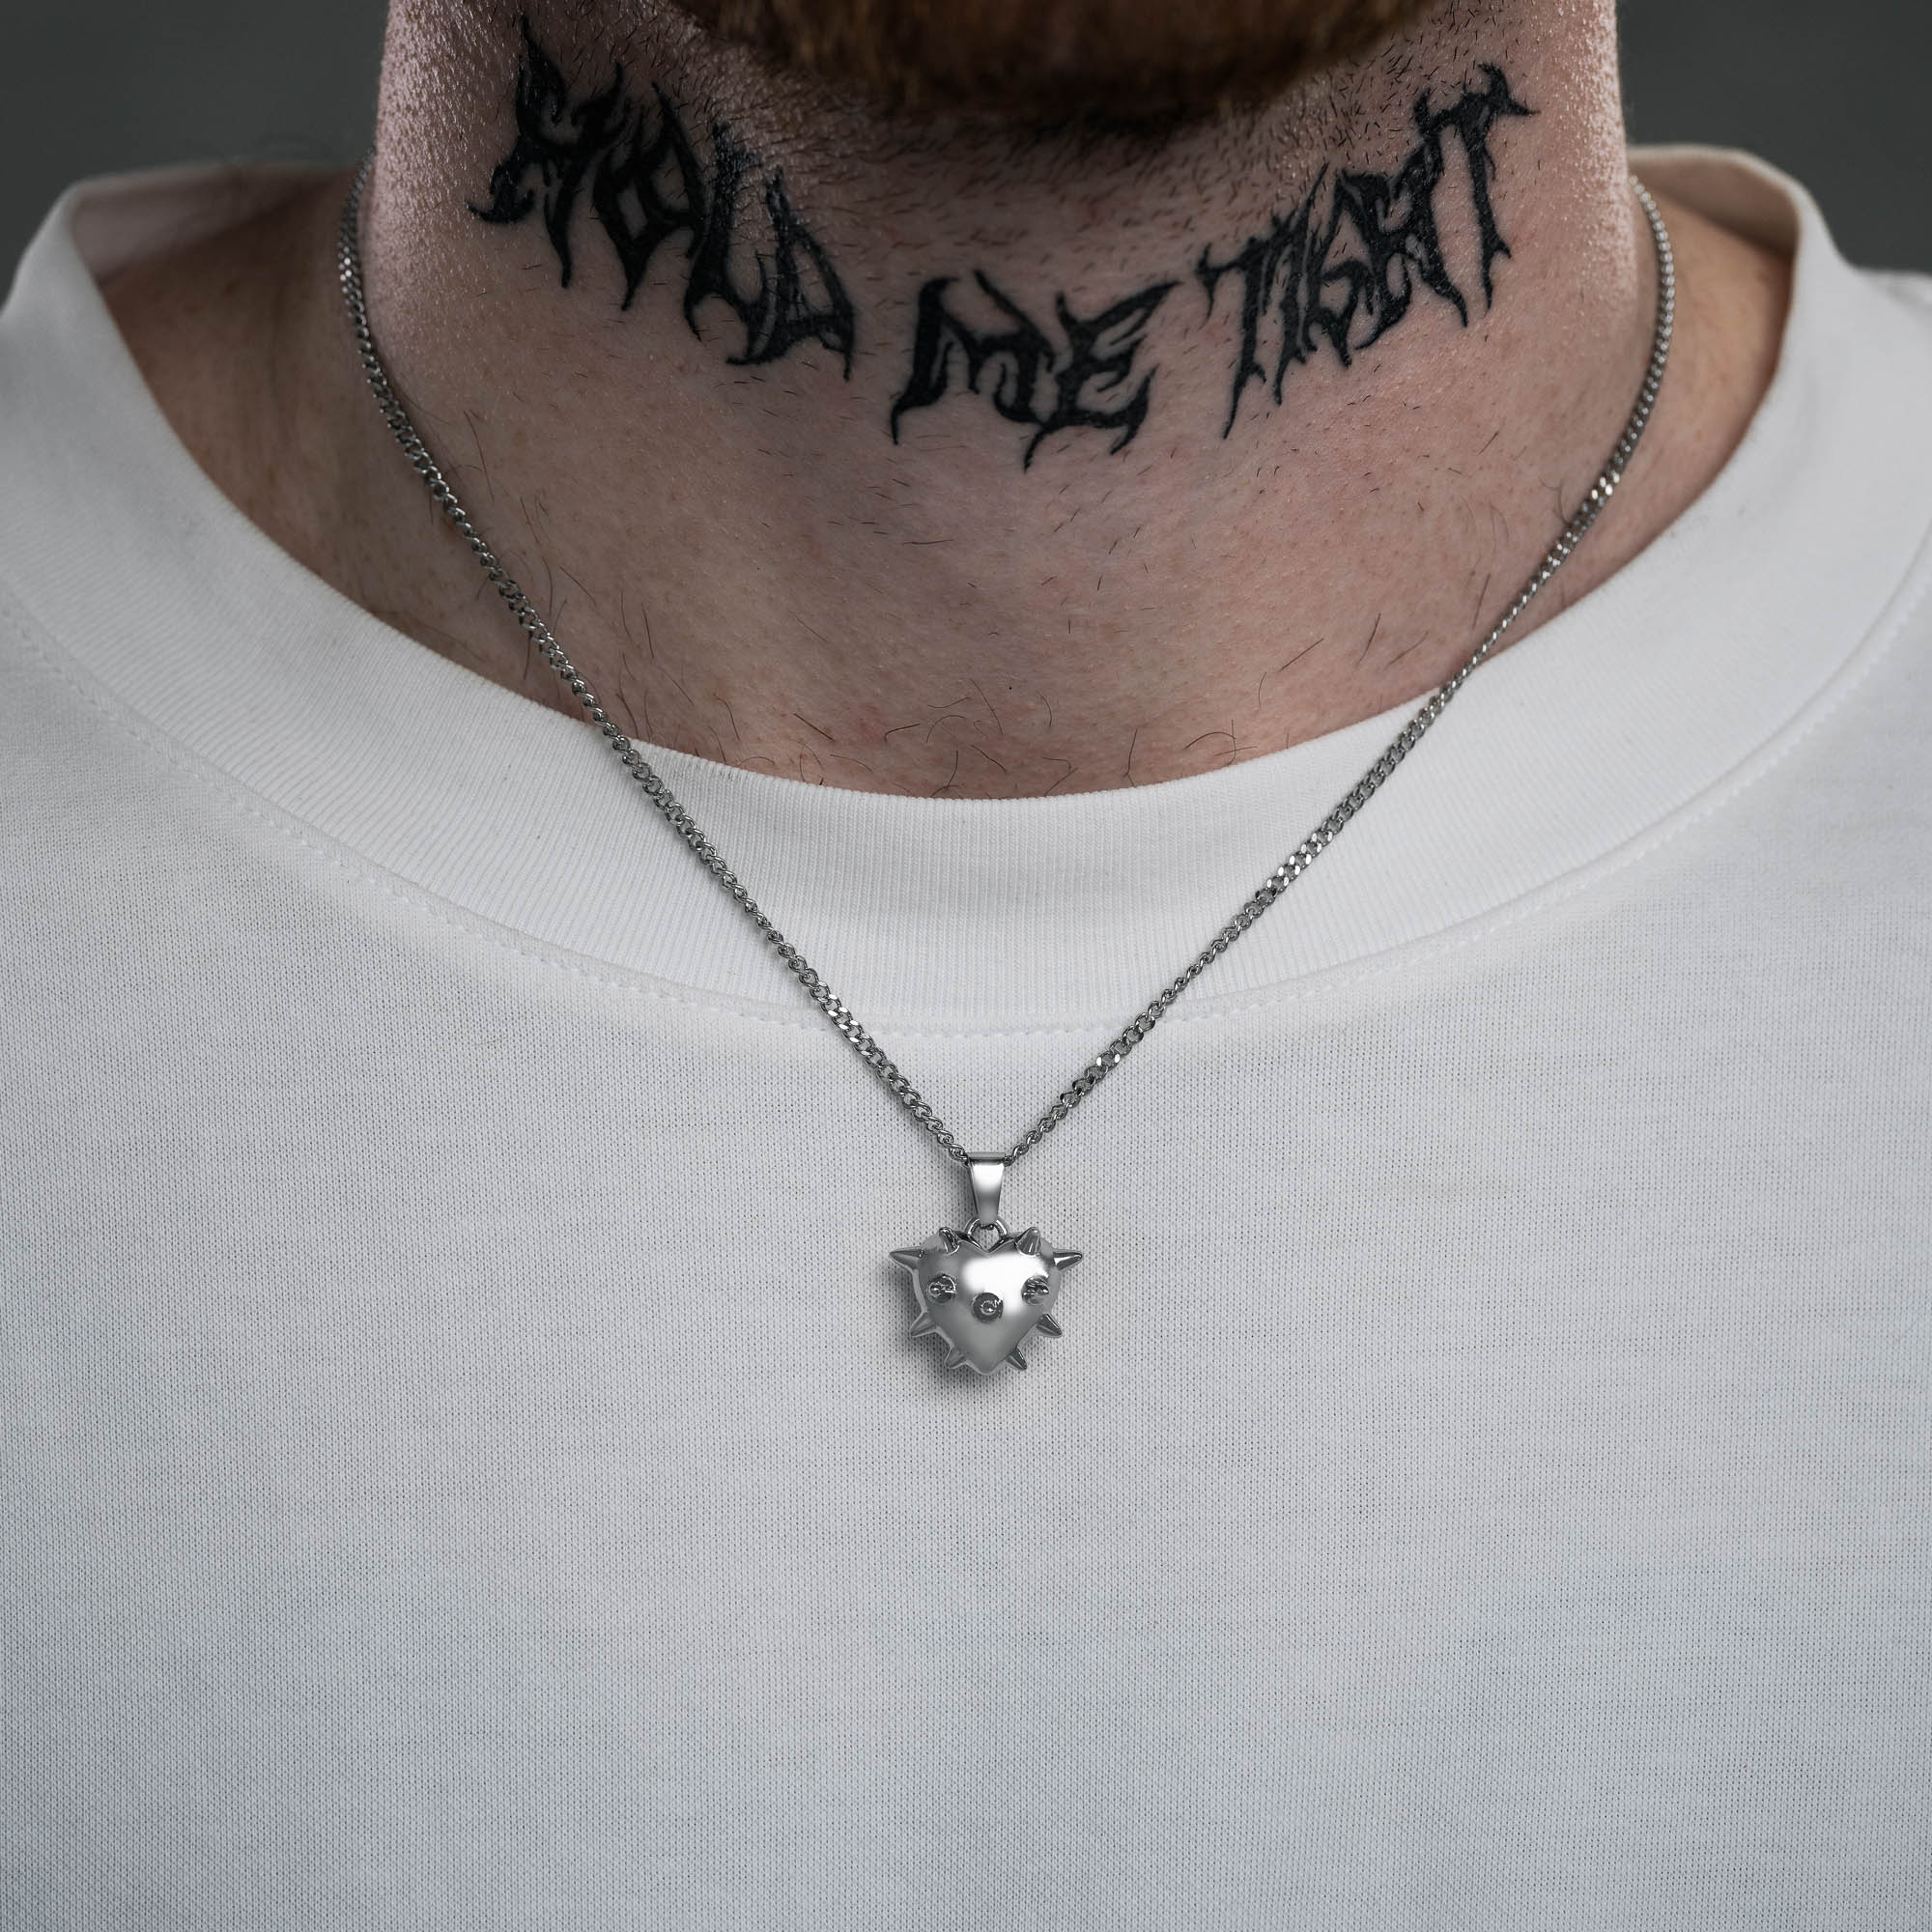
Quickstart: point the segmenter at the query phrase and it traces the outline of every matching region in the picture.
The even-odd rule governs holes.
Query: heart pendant
[[[1034,1228],[1012,1235],[999,1216],[999,1198],[1007,1161],[1001,1156],[971,1156],[968,1163],[975,1215],[965,1230],[943,1228],[919,1247],[895,1250],[892,1259],[909,1272],[917,1310],[910,1333],[938,1336],[947,1347],[943,1366],[990,1374],[1004,1365],[1023,1370],[1029,1366],[1019,1345],[1036,1330],[1056,1337],[1064,1332],[1052,1315],[1065,1271],[1082,1259],[1078,1251],[1054,1251]]]

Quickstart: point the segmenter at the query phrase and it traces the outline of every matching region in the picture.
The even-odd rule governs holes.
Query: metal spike
[[[1052,1317],[1042,1315],[1036,1325],[1048,1336],[1061,1337],[1065,1331]]]
[[[928,1311],[923,1311],[915,1320],[908,1331],[912,1337],[923,1337],[937,1332],[936,1324]]]
[[[959,1231],[942,1227],[939,1233],[940,1251],[951,1255],[960,1246],[965,1237]]]
[[[954,1347],[951,1347],[942,1364],[945,1369],[954,1369],[965,1365],[967,1360],[964,1351]]]
[[[1083,1260],[1083,1254],[1079,1251],[1055,1252],[1052,1258],[1055,1267],[1061,1269],[1068,1268]]]
[[[1017,1250],[1032,1255],[1038,1253],[1041,1239],[1037,1227],[1030,1228],[1014,1238],[1012,1244]]]
[[[924,1256],[924,1250],[913,1248],[906,1248],[893,1251],[891,1258],[897,1264],[910,1270],[917,1270]]]
[[[1015,1368],[1023,1371],[1027,1369],[1029,1365],[1017,1346],[1010,1350],[1006,1358],[1009,1364]]]

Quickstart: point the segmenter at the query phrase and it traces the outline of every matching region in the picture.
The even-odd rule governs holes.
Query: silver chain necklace
[[[338,276],[362,366],[383,416],[411,464],[511,612],[660,814],[752,922],[773,952],[895,1098],[966,1174],[972,1211],[963,1228],[944,1227],[919,1246],[896,1249],[891,1258],[907,1271],[915,1306],[912,1334],[936,1336],[946,1345],[945,1366],[989,1374],[1002,1367],[1027,1368],[1020,1345],[1036,1331],[1060,1336],[1054,1311],[1066,1270],[1083,1258],[1078,1251],[1056,1249],[1034,1228],[1011,1234],[1000,1214],[1006,1171],[1062,1123],[1138,1046],[1192,982],[1237,941],[1312,865],[1415,746],[1590,529],[1623,478],[1655,406],[1667,360],[1674,321],[1675,271],[1668,233],[1652,196],[1634,176],[1630,179],[1654,239],[1660,281],[1652,351],[1634,409],[1604,469],[1523,587],[1467,659],[1422,705],[1351,788],[1252,894],[1208,944],[1059,1094],[1009,1152],[974,1154],[767,915],[637,746],[620,731],[524,591],[472,524],[396,394],[374,344],[366,303],[359,245],[360,210],[371,163],[365,159],[346,198],[340,224]]]

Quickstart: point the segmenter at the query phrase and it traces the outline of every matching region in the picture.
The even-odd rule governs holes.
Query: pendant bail
[[[967,1160],[968,1177],[973,1200],[974,1226],[1000,1227],[1000,1207],[1002,1187],[1009,1158],[1003,1154],[969,1154]]]

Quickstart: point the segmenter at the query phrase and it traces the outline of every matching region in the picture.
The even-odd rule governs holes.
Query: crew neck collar
[[[103,303],[94,276],[278,190],[272,177],[203,168],[81,185],[61,200],[27,253],[0,326],[0,504],[10,535],[4,574],[49,665],[222,793],[464,923],[722,1003],[797,1009],[799,995],[738,911],[656,816],[587,729],[448,662],[351,604],[275,547],[202,473],[154,404]],[[1330,853],[1185,996],[1196,1011],[1268,997],[1475,933],[1634,848],[1725,783],[1816,701],[1872,637],[1925,534],[1918,454],[1932,442],[1932,383],[1896,381],[1927,361],[1926,324],[1840,260],[1808,195],[1760,163],[1705,150],[1669,150],[1637,157],[1651,185],[1796,254],[1792,301],[1777,375],[1739,448],[1713,487],[1634,562],[1489,665]],[[1019,802],[906,799],[806,785],[656,749],[649,755],[771,915],[869,1024],[970,1033],[1091,1025],[1129,1014],[1175,974],[1356,779],[1414,706],[1199,778]]]

